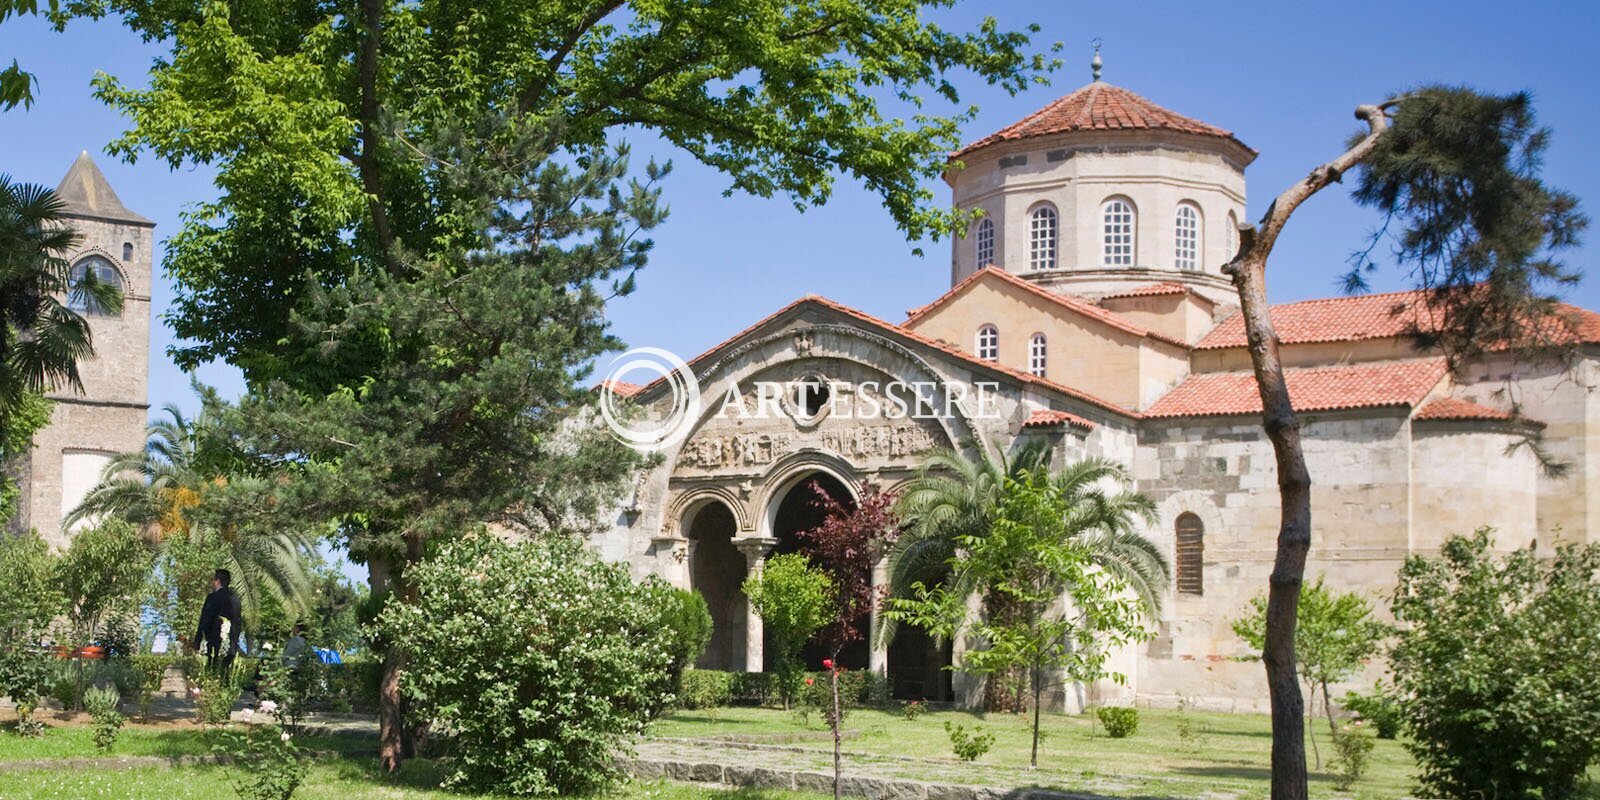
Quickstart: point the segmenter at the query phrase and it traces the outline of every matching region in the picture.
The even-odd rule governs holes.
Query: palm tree
[[[889,596],[909,597],[916,583],[932,586],[949,578],[949,565],[961,538],[988,536],[1009,481],[1024,482],[1028,474],[1050,466],[1049,442],[1034,440],[1010,456],[993,457],[981,446],[971,448],[973,457],[947,450],[934,454],[902,492],[898,509],[907,526],[888,554]],[[1141,533],[1141,526],[1155,520],[1154,504],[1141,493],[1104,488],[1129,482],[1124,467],[1106,459],[1094,458],[1079,461],[1052,474],[1051,480],[1070,508],[1061,532],[1087,549],[1095,565],[1124,582],[1141,600],[1149,617],[1157,617],[1171,574],[1170,563],[1161,549]],[[998,709],[1019,707],[1024,693],[1026,679],[1018,674],[1009,681],[991,681],[986,688],[986,705]],[[1014,613],[1003,596],[983,597],[984,613],[992,618]],[[881,626],[882,643],[895,635],[892,621]],[[952,593],[962,594],[961,586],[951,586]]]
[[[93,355],[89,323],[62,300],[70,298],[79,305],[115,314],[123,303],[117,287],[99,280],[92,270],[75,277],[65,255],[79,243],[79,236],[63,219],[64,205],[52,189],[33,184],[15,183],[8,175],[0,174],[0,324],[0,425],[27,394],[63,387],[83,391],[77,363]]]
[[[313,590],[306,567],[313,540],[299,531],[265,531],[252,527],[207,524],[195,514],[210,493],[226,484],[231,460],[217,433],[213,415],[204,409],[191,419],[172,403],[164,407],[164,417],[149,424],[145,449],[118,455],[107,464],[100,481],[65,519],[69,526],[79,521],[115,516],[137,524],[164,553],[206,554],[216,563],[185,580],[177,580],[181,608],[193,604],[195,592],[203,593],[211,569],[222,567],[232,572],[246,613],[254,617],[266,593],[272,593],[290,609],[305,610]]]

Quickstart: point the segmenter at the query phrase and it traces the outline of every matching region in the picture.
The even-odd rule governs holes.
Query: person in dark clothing
[[[231,574],[227,569],[217,569],[212,582],[213,590],[204,601],[197,631],[191,646],[197,651],[204,642],[208,670],[225,681],[230,679],[232,665],[237,652],[242,628],[242,611],[241,602],[236,592],[230,588]]]

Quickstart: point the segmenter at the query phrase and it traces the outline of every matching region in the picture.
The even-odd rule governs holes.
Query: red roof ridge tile
[[[1176,294],[1188,294],[1203,300],[1215,306],[1216,302],[1200,294],[1191,287],[1174,281],[1162,281],[1145,285],[1128,290],[1102,296],[1101,300],[1118,299],[1134,297],[1157,296]]]
[[[1051,291],[993,265],[987,265],[964,279],[934,301],[908,312],[908,317],[899,327],[906,327],[912,325],[928,313],[953,299],[956,295],[986,276],[991,275],[1027,292],[1074,311],[1132,335],[1149,338],[1187,349],[1191,346],[1178,339],[1145,328],[1113,312],[1080,298]]]
[[[1095,424],[1084,418],[1069,412],[1051,409],[1040,409],[1032,411],[1029,417],[1023,423],[1023,428],[1055,427],[1065,425],[1087,429],[1095,428]]]
[[[1413,420],[1434,421],[1458,421],[1479,420],[1509,422],[1513,421],[1544,428],[1543,422],[1460,398],[1442,397],[1427,402],[1412,415]]]

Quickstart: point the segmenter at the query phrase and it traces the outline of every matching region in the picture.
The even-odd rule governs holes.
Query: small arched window
[[[1057,264],[1058,232],[1059,228],[1057,211],[1047,204],[1033,210],[1030,215],[1030,235],[1029,266],[1030,270],[1053,270]]]
[[[1115,198],[1106,202],[1103,207],[1103,263],[1108,266],[1130,266],[1134,264],[1134,248],[1136,225],[1136,217],[1133,207],[1129,201],[1119,198]]]
[[[120,295],[123,289],[121,273],[107,258],[99,255],[90,255],[74,263],[69,271],[68,307],[81,313],[107,315],[111,313],[96,297],[91,287],[102,286]]]
[[[976,337],[976,352],[979,359],[990,361],[998,361],[999,355],[998,347],[999,343],[998,331],[995,325],[987,324],[978,329]]]
[[[995,260],[995,227],[992,219],[986,217],[979,220],[976,227],[975,236],[975,265],[979,269],[992,265]]]
[[[1029,370],[1031,374],[1040,377],[1045,377],[1047,365],[1047,341],[1044,333],[1036,333],[1030,338],[1029,359]]]
[[[1238,220],[1234,212],[1230,211],[1225,219],[1225,261],[1232,261],[1235,257],[1239,248],[1238,227]]]
[[[1175,523],[1176,545],[1176,564],[1175,575],[1177,592],[1185,594],[1202,595],[1203,588],[1204,526],[1199,517],[1191,512],[1184,512],[1178,516]]]
[[[131,262],[133,259],[133,246],[131,242],[125,242],[122,247],[122,259],[125,264]]]
[[[1175,218],[1175,266],[1181,270],[1196,270],[1200,268],[1201,240],[1200,212],[1194,204],[1186,202],[1179,204]]]

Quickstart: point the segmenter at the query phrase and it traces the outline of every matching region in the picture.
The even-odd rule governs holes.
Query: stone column
[[[747,599],[745,599],[746,623],[744,671],[749,672],[763,672],[763,622]],[[777,543],[777,538],[761,537],[735,538],[733,542],[747,560],[747,578],[755,578],[761,575],[765,557]]]
[[[880,604],[875,599],[882,597],[881,591],[888,583],[888,563],[886,555],[876,563],[872,570],[872,588],[875,601],[871,609],[869,631],[869,649],[868,668],[881,676],[887,677],[888,641],[880,642],[880,632],[882,624]]]
[[[674,535],[669,532],[663,532],[651,539],[656,561],[656,574],[674,586],[683,589],[691,589],[689,569],[692,543],[688,539]]]

